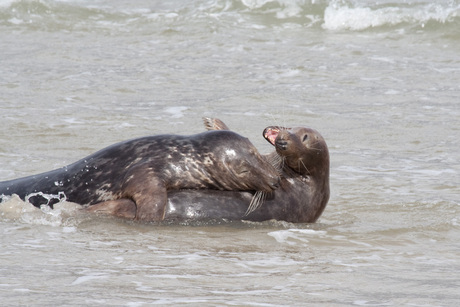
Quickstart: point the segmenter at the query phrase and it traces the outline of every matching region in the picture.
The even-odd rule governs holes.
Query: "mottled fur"
[[[281,170],[281,177],[280,187],[272,193],[267,194],[261,207],[246,215],[248,204],[253,198],[254,193],[233,191],[190,190],[170,191],[165,220],[172,221],[190,220],[194,221],[216,219],[261,221],[274,219],[297,223],[308,223],[315,222],[322,213],[328,202],[330,193],[329,180],[329,153],[325,140],[316,130],[306,127],[299,127],[289,128],[272,126],[265,129],[263,135],[276,148],[276,152],[266,155],[267,160],[273,161],[275,167]],[[227,125],[216,119],[208,119],[206,125],[209,129],[228,129]]]
[[[91,207],[90,211],[107,211],[112,214],[134,217],[139,220],[153,221],[163,220],[169,190],[191,189],[269,191],[275,189],[279,181],[278,173],[257,151],[248,139],[230,131],[210,131],[190,136],[160,135],[141,138],[119,143],[106,148],[68,166],[49,172],[8,181],[0,182],[0,195],[18,194],[23,199],[28,195],[40,192],[28,200],[36,206],[43,204],[52,204],[48,199],[44,199],[41,195],[57,195],[63,192],[67,200]]]

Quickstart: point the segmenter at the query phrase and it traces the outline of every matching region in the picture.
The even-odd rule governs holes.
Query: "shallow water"
[[[5,180],[54,169],[70,163],[115,142],[144,135],[163,133],[193,134],[202,131],[201,116],[217,116],[253,142],[264,153],[272,150],[260,135],[267,125],[308,125],[323,133],[331,152],[331,201],[317,224],[302,225],[279,222],[251,223],[216,221],[205,224],[169,225],[145,225],[85,215],[68,202],[53,211],[35,209],[15,199],[0,204],[0,294],[2,305],[199,305],[454,306],[460,299],[460,259],[460,154],[459,150],[460,30],[459,1],[416,1],[396,3],[389,1],[291,1],[285,0],[197,1],[94,1],[0,1],[0,179]]]

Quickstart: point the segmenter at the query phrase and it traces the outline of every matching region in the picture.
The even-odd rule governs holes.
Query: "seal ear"
[[[278,126],[270,126],[266,128],[265,128],[263,132],[263,136],[268,142],[274,146],[275,146],[275,141],[278,135],[281,130],[287,130],[289,129],[284,127]]]

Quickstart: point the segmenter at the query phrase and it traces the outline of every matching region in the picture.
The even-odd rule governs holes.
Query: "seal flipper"
[[[167,201],[167,189],[163,180],[157,176],[154,170],[145,163],[142,163],[130,168],[125,177],[125,181],[122,187],[122,193],[121,197],[130,199],[136,204],[136,210],[135,219],[145,221],[162,221],[164,218]]]
[[[134,219],[136,215],[136,204],[130,199],[123,198],[123,199],[112,200],[106,201],[92,205],[85,209],[89,212],[99,213],[116,216],[122,218],[130,219]]]
[[[230,128],[224,123],[219,119],[215,118],[203,117],[203,122],[205,126],[206,130],[210,131],[213,130],[230,130]]]
[[[165,216],[166,207],[167,203],[167,192],[165,187],[163,186],[161,190],[157,189],[145,190],[137,195],[134,199],[136,206],[136,215],[134,219],[144,221],[162,221]]]

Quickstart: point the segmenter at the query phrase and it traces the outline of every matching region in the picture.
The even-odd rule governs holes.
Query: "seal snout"
[[[270,193],[274,191],[280,187],[281,180],[279,176],[270,176],[270,180],[263,182],[259,182],[261,183],[257,189],[261,191]]]
[[[271,144],[275,146],[275,141],[280,133],[281,131],[289,129],[289,128],[282,127],[278,126],[270,126],[266,128],[265,128],[263,132],[263,137]]]
[[[272,182],[270,186],[271,186],[272,190],[274,190],[280,187],[280,178],[278,175],[273,182]]]
[[[275,148],[279,151],[287,151],[289,146],[289,142],[291,141],[291,137],[288,131],[286,130],[282,130],[277,136],[274,142],[274,144]]]
[[[278,126],[271,126],[266,128],[263,132],[263,135],[266,140],[274,146],[277,150],[278,151],[287,151],[288,149],[291,138],[289,130],[291,130],[291,128],[287,128]]]
[[[284,139],[277,138],[275,141],[275,147],[280,150],[284,150],[283,151],[287,150],[288,146],[288,141]]]

